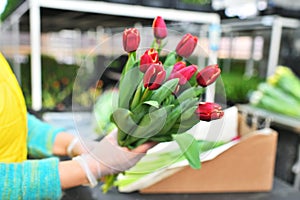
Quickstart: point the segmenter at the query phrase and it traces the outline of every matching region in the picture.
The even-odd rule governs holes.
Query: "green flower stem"
[[[123,71],[122,70],[122,75],[125,75],[133,66],[136,60],[136,51],[128,53],[128,58]]]
[[[176,63],[183,60],[183,57],[178,55],[176,57]]]
[[[156,39],[155,41],[157,45],[157,50],[159,57],[162,49],[162,40],[160,39]]]
[[[128,55],[128,59],[125,65],[123,71],[122,69],[122,74],[121,79],[122,81],[122,76],[123,78],[126,73],[127,73],[129,66],[128,68],[129,64],[129,62],[130,52]]]
[[[155,48],[156,41],[154,40],[153,39],[151,46],[151,48]]]
[[[141,98],[140,102],[143,102],[147,100],[148,98],[152,93],[152,92],[153,91],[149,90],[148,86],[147,89],[146,87]]]
[[[110,188],[114,185],[114,183],[116,180],[118,175],[116,174],[112,174],[114,175],[109,175],[105,176],[105,182],[102,186],[102,190],[104,194],[108,192]]]

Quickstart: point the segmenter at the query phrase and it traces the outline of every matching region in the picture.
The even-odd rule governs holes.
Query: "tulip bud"
[[[123,47],[125,51],[129,53],[137,50],[138,47],[140,42],[140,36],[139,31],[135,28],[128,28],[130,29],[125,29],[123,33]]]
[[[170,79],[178,78],[179,80],[179,85],[183,85],[186,84],[187,80],[188,82],[197,70],[197,67],[195,65],[191,65],[191,66],[186,67],[179,70],[173,73],[172,72],[169,78]]]
[[[221,71],[217,64],[213,64],[215,65],[210,65],[206,67],[199,72],[196,77],[197,81],[200,86],[205,87],[213,83],[219,76],[221,72]]]
[[[188,33],[187,35],[186,33],[178,44],[176,48],[176,52],[179,56],[187,58],[192,54],[195,48],[198,41],[198,39],[197,37],[192,35]]]
[[[158,52],[153,48],[146,50],[144,54],[141,56],[140,63],[140,71],[142,72],[146,72],[147,70],[150,66],[151,65],[155,63],[158,63],[159,61],[159,59]]]
[[[195,112],[197,116],[198,116],[200,120],[206,121],[210,121],[222,118],[224,114],[224,113],[221,106],[218,104],[210,102],[202,102],[201,104],[200,102]]]
[[[172,70],[171,74],[176,72],[186,67],[186,63],[182,61],[178,61],[180,62],[175,63]]]
[[[143,84],[144,82],[144,87],[149,89],[150,90],[154,90],[159,88],[162,84],[165,78],[166,74],[166,72],[163,67],[161,63],[155,63],[157,64],[152,64],[147,70],[144,75]]]
[[[154,20],[152,26],[155,38],[158,39],[164,39],[167,35],[167,28],[164,20],[161,16],[157,16]]]

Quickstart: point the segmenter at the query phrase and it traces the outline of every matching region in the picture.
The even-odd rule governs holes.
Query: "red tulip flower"
[[[205,87],[211,84],[216,81],[216,80],[219,76],[221,72],[221,71],[217,64],[213,64],[215,65],[210,65],[206,67],[199,72],[196,77],[197,81],[200,86]]]
[[[125,51],[129,53],[132,52],[136,51],[139,45],[140,41],[140,36],[139,31],[135,28],[128,28],[130,29],[125,29],[123,33],[123,47]]]
[[[179,80],[179,85],[183,85],[186,84],[187,80],[188,82],[197,70],[197,66],[195,65],[190,65],[190,66],[182,68],[177,71],[172,72],[169,78],[170,79],[178,78]],[[174,68],[173,69],[174,71]]]
[[[158,39],[164,39],[167,35],[167,29],[166,24],[164,20],[161,16],[157,16],[154,20],[152,26],[155,38]]]
[[[180,62],[175,63],[172,70],[171,74],[176,72],[186,67],[186,63],[182,61],[178,61]]]
[[[184,35],[180,42],[178,44],[176,48],[176,52],[179,56],[187,58],[190,57],[194,50],[198,41],[198,39],[197,37],[192,35],[188,33],[189,34]]]
[[[196,112],[196,114],[199,118],[201,120],[206,121],[210,121],[222,118],[224,114],[224,113],[221,106],[219,104],[210,102],[201,102],[203,103],[199,103],[198,107],[195,112]]]
[[[140,63],[140,71],[142,72],[146,72],[150,65],[155,64],[153,63],[158,63],[159,61],[159,59],[158,52],[153,48],[146,50],[145,53],[141,56]]]
[[[143,84],[144,82],[144,87],[149,89],[150,90],[154,90],[159,88],[162,84],[166,76],[166,72],[163,67],[161,63],[155,63],[157,64],[152,64],[147,70],[144,75]]]

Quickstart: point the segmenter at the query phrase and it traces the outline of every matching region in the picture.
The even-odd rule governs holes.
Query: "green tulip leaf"
[[[164,68],[167,68],[174,65],[176,62],[176,53],[174,52],[170,52],[165,60],[166,61],[162,64],[166,67]]]
[[[182,133],[184,134],[179,134],[173,135],[174,140],[176,141],[180,148],[183,154],[188,161],[191,167],[195,169],[200,169],[201,167],[200,157],[199,144],[195,138],[190,134],[186,133]]]
[[[142,138],[148,138],[156,134],[161,130],[165,123],[167,119],[167,117],[173,106],[170,105],[170,106],[163,107],[159,109],[149,113],[145,115],[139,124],[139,125],[136,129],[131,135],[135,137]]]
[[[167,119],[163,127],[160,131],[158,135],[164,135],[168,133],[169,131],[174,125],[179,117],[180,117],[181,111],[180,107],[176,107],[176,108],[172,110],[170,114],[169,114]]]
[[[153,100],[148,100],[150,101],[146,101],[142,103],[152,106],[156,108],[159,108],[159,103],[158,102]]]
[[[184,112],[191,107],[193,107],[197,105],[198,103],[198,98],[191,98],[187,99],[179,104],[179,108],[180,107],[182,112]]]
[[[190,129],[198,123],[199,123],[200,120],[199,119],[194,113],[192,116],[191,114],[191,117],[186,120],[182,120],[182,118],[179,118],[176,123],[175,123],[170,131],[172,133],[182,133],[189,130]]]
[[[198,97],[203,93],[205,89],[201,87],[191,87],[187,89],[178,96],[177,100],[180,102],[182,102],[192,97]]]
[[[125,133],[130,133],[130,131],[131,131],[137,127],[137,125],[132,118],[132,112],[126,109],[122,108],[118,108],[113,112],[111,117],[113,122],[115,123],[117,127]]]
[[[131,110],[135,108],[139,103],[142,96],[143,86],[143,81],[140,81],[140,83],[137,88],[133,97],[130,108]]]
[[[156,101],[160,104],[161,103],[169,96],[174,92],[179,81],[179,79],[177,78],[175,79],[173,79],[169,80],[162,85],[161,87],[154,91],[151,97],[151,99]]]
[[[122,76],[119,87],[119,107],[124,108],[130,108],[131,101],[134,94],[142,78],[141,74],[138,67],[135,67],[130,70],[123,76]]]
[[[181,115],[181,121],[184,121],[190,119],[194,114],[195,116],[195,112],[198,106],[193,106],[191,107],[186,109]]]
[[[165,68],[166,73],[166,77],[169,77],[173,69],[173,67],[167,67],[169,68]]]

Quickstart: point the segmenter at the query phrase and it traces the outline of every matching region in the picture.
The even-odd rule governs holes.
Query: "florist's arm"
[[[81,167],[78,162],[72,160],[70,161],[61,161],[60,163],[58,158],[53,157],[39,160],[30,160],[18,163],[0,163],[0,199],[60,199],[62,194],[62,189],[64,189],[89,183],[84,171]]]
[[[71,134],[64,132],[64,129],[54,127],[40,120],[34,116],[30,114],[27,115],[28,135],[27,144],[28,148],[28,152],[31,157],[38,158],[48,157],[52,155],[64,156],[67,155],[67,149],[71,142],[74,140],[75,136]],[[79,154],[84,151],[80,144],[76,144],[75,148],[73,148],[73,154]]]
[[[62,194],[61,189],[65,189],[85,184],[91,184],[91,177],[96,180],[97,180],[106,175],[116,173],[128,169],[134,165],[143,157],[147,150],[155,145],[154,143],[146,143],[131,151],[125,148],[120,147],[116,144],[116,140],[113,134],[96,143],[98,146],[93,150],[92,154],[83,154],[70,161],[63,161],[59,162],[58,158],[50,158],[39,160],[30,160],[19,163],[0,163],[0,199],[59,199]]]
[[[36,160],[30,160],[18,163],[0,163],[0,199],[59,199],[62,193],[61,188],[59,176],[58,165],[59,161],[58,158],[46,158],[48,159]]]

